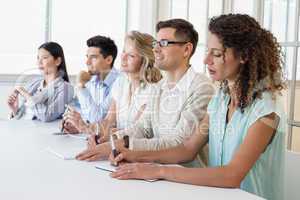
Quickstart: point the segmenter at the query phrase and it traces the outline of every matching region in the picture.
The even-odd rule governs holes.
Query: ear
[[[184,55],[183,53],[184,57],[184,58],[191,57],[191,52],[192,54],[193,48],[194,48],[192,43],[188,42],[189,43],[185,44]]]
[[[242,59],[241,57],[240,62],[241,64],[245,64],[247,60],[246,59]]]
[[[58,57],[55,61],[55,65],[58,66],[60,65],[62,61],[61,57]]]
[[[113,57],[110,55],[106,57],[105,60],[108,65],[112,65],[111,64],[113,60]]]

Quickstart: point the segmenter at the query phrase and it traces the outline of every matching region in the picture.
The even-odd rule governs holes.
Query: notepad
[[[110,164],[110,162],[106,160],[102,160],[104,161],[97,161],[95,167],[98,169],[110,172],[114,172],[116,171],[116,167]]]
[[[62,148],[64,149],[56,147],[55,148],[53,147],[47,147],[45,150],[50,153],[51,153],[56,156],[62,159],[67,160],[74,160],[79,153],[83,151],[83,148],[76,147],[68,148]]]
[[[88,140],[88,134],[83,133],[71,134],[60,132],[53,132],[55,133],[51,133],[54,135],[68,137],[80,139],[84,140]]]
[[[110,172],[114,172],[116,171],[116,167],[112,165],[111,165],[109,161],[105,160],[106,161],[97,161],[97,165],[96,163],[95,168],[105,171]],[[159,180],[157,179],[146,179],[148,180],[143,180],[149,182],[154,182]]]

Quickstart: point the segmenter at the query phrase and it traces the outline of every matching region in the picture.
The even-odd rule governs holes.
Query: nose
[[[38,65],[40,65],[42,63],[40,58],[37,58],[36,63]]]
[[[124,63],[127,59],[127,53],[123,52],[121,55],[121,62],[123,62]]]
[[[155,53],[157,53],[161,50],[160,49],[159,43],[155,43],[157,44],[153,45],[152,51]]]
[[[211,55],[208,53],[207,53],[204,58],[203,63],[206,65],[211,65],[213,63]]]
[[[86,64],[87,66],[91,65],[91,60],[88,56],[86,59]]]

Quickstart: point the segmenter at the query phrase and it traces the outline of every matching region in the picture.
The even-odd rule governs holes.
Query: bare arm
[[[262,118],[257,121],[249,128],[244,141],[236,152],[231,161],[228,165],[211,168],[191,168],[175,167],[144,164],[128,164],[120,167],[116,173],[112,173],[112,177],[120,179],[141,178],[159,178],[177,182],[198,185],[221,187],[239,187],[241,182],[267,147],[274,135],[278,122],[278,117],[273,113]]]
[[[146,162],[169,163],[176,163],[187,162],[193,160],[197,154],[198,150],[206,144],[208,140],[208,127],[209,119],[207,114],[192,135],[192,136],[186,139],[183,144],[181,144],[175,147],[154,151],[138,151],[122,149],[120,151],[122,152],[114,160],[112,156],[110,158],[113,163],[121,162],[122,160],[132,162]]]

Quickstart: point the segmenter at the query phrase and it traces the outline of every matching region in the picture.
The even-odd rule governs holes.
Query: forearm
[[[238,176],[236,172],[227,166],[211,168],[189,168],[179,167],[161,166],[159,170],[159,178],[164,179],[171,181],[190,184],[196,185],[209,186],[217,187],[232,188],[236,188],[240,187],[240,185],[242,178]]]
[[[160,150],[156,151],[133,151],[136,162],[153,162],[165,164],[172,164],[179,163],[188,162],[194,159],[195,155],[184,147],[183,145],[179,145],[179,146],[167,149]]]

